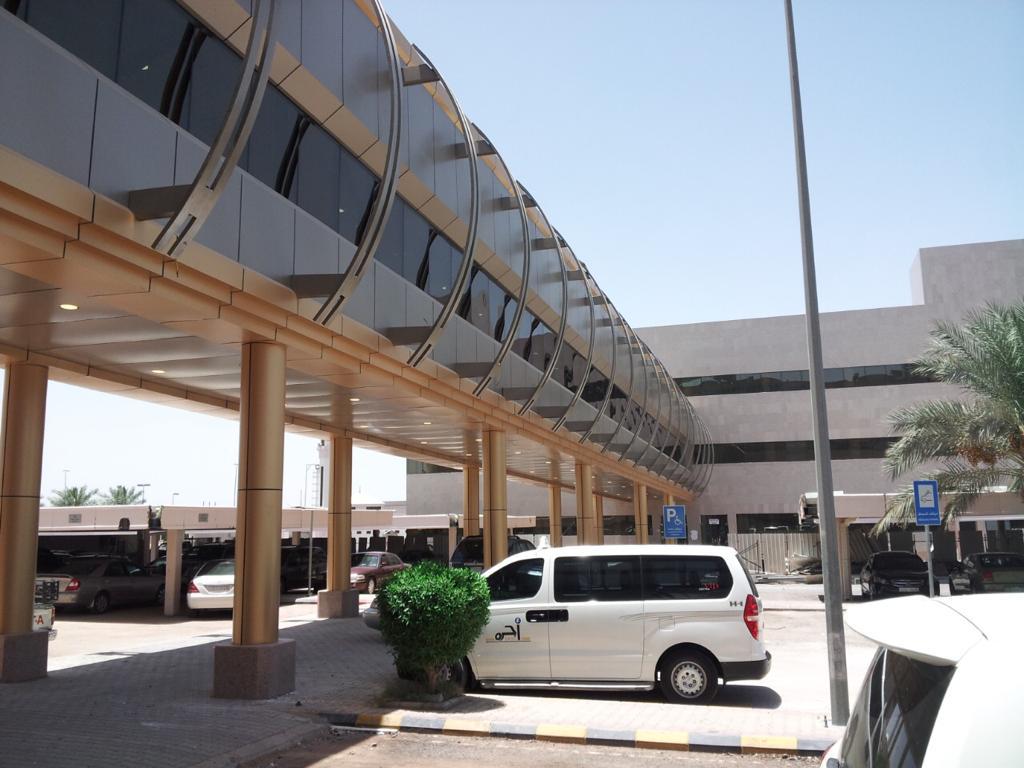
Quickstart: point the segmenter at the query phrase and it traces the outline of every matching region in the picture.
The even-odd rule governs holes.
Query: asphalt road
[[[764,755],[744,755],[654,750],[552,743],[546,742],[385,732],[335,730],[332,735],[292,749],[243,764],[242,768],[380,768],[384,766],[401,766],[405,768],[478,768],[482,766],[544,766],[548,768],[574,768],[599,764],[604,768],[623,766],[634,768],[676,766],[719,768],[815,768],[820,764],[817,758]]]

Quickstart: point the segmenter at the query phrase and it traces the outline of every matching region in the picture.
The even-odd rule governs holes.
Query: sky
[[[444,74],[467,115],[479,125],[634,327],[803,313],[803,294],[783,5],[781,0],[518,0],[514,2],[384,0],[392,19]],[[1024,1],[864,0],[844,3],[796,0],[794,10],[801,80],[820,308],[825,311],[910,304],[909,268],[919,247],[1024,238]],[[236,422],[51,383],[44,454],[43,496],[65,484],[98,487],[149,482],[146,499],[156,503],[231,505],[238,452]],[[405,461],[356,450],[355,502],[405,498]],[[289,435],[286,440],[284,504],[303,503],[306,466],[317,461],[315,440]]]

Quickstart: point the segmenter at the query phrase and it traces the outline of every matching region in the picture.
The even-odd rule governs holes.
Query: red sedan
[[[381,584],[382,584],[396,572],[408,567],[397,555],[387,552],[371,551],[352,554],[350,582],[352,588],[373,595]]]

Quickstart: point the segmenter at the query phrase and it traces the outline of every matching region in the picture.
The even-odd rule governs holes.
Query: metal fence
[[[820,536],[815,532],[751,533],[746,534],[728,533],[729,546],[737,550],[751,571],[781,574],[786,574],[803,564],[809,558],[820,558]]]

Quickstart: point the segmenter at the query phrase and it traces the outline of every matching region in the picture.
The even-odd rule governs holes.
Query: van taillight
[[[756,640],[759,636],[759,610],[756,598],[752,595],[748,594],[746,598],[743,614],[743,619],[752,637]]]
[[[190,581],[187,588],[187,593],[199,593],[199,590],[194,581]]]
[[[72,577],[68,583],[66,590],[68,592],[74,592],[80,590],[80,581],[76,577]]]

